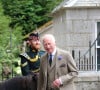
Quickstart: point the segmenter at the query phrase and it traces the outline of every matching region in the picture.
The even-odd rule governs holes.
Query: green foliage
[[[19,46],[21,42],[22,36],[21,32],[22,28],[20,27],[16,27],[13,29],[9,27],[9,24],[11,21],[10,17],[4,15],[3,12],[2,5],[0,1],[0,74],[2,73],[2,69],[3,63],[6,63],[11,69],[12,65],[12,62],[16,61],[14,60],[19,60],[18,57],[19,51],[20,53]],[[1,75],[0,76],[1,79]]]
[[[19,45],[21,41],[22,38],[21,33],[21,29],[23,28],[17,27],[16,27],[12,30],[9,26],[9,24],[11,20],[9,17],[5,16],[4,17],[2,6],[0,2],[0,60],[5,60],[10,59],[11,61],[11,58],[14,58],[18,55],[19,51]],[[12,55],[8,55],[9,51],[11,54]]]
[[[48,21],[51,20],[51,16],[50,18],[48,14],[51,12],[51,11],[58,3],[62,1],[63,0],[1,0],[3,5],[4,11],[5,14],[11,17],[11,20],[10,27],[13,28],[16,26],[21,26],[23,31],[22,30],[23,35],[24,35],[34,30],[38,27],[42,25]]]
[[[12,62],[19,60],[18,56],[20,52],[20,45],[22,38],[22,34],[24,35],[32,31],[38,27],[42,25],[48,21],[51,20],[51,17],[49,17],[49,14],[54,7],[62,1],[63,0],[0,0],[0,73],[1,75],[2,67],[2,63],[7,63],[11,68],[12,66]],[[3,5],[3,9],[2,7]]]

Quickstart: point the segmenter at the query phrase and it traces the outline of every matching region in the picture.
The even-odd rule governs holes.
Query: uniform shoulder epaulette
[[[22,56],[28,59],[30,59],[30,58],[27,53],[21,53],[20,56]]]
[[[28,60],[32,62],[36,62],[39,58],[39,56],[37,54],[34,58],[30,58],[27,53],[23,53],[19,55],[24,57]]]

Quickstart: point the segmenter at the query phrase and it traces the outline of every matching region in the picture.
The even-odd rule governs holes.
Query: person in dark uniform
[[[21,60],[21,71],[23,76],[32,75],[37,74],[39,72],[40,68],[40,57],[46,52],[41,50],[40,49],[40,41],[38,33],[32,33],[29,35],[29,39],[30,47],[29,46],[30,50],[29,51],[24,53],[20,54]]]

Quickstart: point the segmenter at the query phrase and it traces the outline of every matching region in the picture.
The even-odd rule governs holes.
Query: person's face
[[[48,53],[52,53],[54,51],[55,47],[56,46],[54,41],[50,38],[45,38],[43,41],[44,48]]]
[[[38,37],[33,36],[30,40],[30,44],[32,49],[39,50],[40,48],[40,41]]]

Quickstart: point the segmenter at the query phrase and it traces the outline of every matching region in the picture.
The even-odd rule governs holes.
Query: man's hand
[[[59,79],[55,79],[57,80],[53,81],[52,86],[55,88],[59,88],[61,84],[60,80]]]

